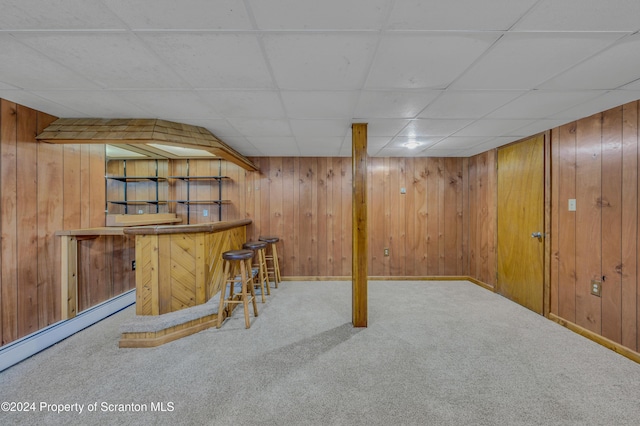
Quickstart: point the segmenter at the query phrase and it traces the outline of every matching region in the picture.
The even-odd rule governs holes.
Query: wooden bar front
[[[241,249],[246,239],[246,226],[253,222],[248,219],[232,221],[192,225],[174,225],[131,227],[124,230],[126,234],[135,235],[136,279],[136,315],[160,315],[205,303],[220,290],[223,272],[221,254],[228,250]]]

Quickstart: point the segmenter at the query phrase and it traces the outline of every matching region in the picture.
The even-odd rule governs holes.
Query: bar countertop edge
[[[125,228],[123,232],[130,235],[157,235],[166,234],[189,233],[194,233],[205,232],[214,233],[238,227],[249,225],[252,223],[252,219],[241,219],[237,220],[189,225],[167,225],[145,226],[137,226]]]

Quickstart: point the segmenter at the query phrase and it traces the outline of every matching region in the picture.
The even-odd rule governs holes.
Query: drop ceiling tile
[[[558,112],[597,97],[605,93],[604,91],[565,91],[561,92],[543,91],[531,91],[487,115],[487,118],[504,118],[508,119],[515,118],[543,118],[554,114]]]
[[[0,90],[22,90],[16,86],[2,82],[1,80],[0,83]]]
[[[320,1],[314,0],[249,0],[248,2],[255,18],[258,28],[264,30],[326,30],[381,29],[389,9],[390,0],[324,0]]]
[[[282,89],[305,90],[356,90],[362,87],[376,45],[377,35],[349,34],[343,35],[313,33],[315,34],[266,34],[263,38],[266,53],[278,86]]]
[[[434,149],[430,148],[420,153],[421,154],[415,157],[432,157],[436,158],[447,157],[461,157],[464,155],[461,155],[462,151],[457,149]]]
[[[531,124],[532,120],[524,119],[492,119],[486,118],[474,122],[468,126],[455,133],[455,136],[470,136],[487,137],[492,136],[490,137],[502,136],[514,130],[525,126]]]
[[[607,1],[597,0],[542,0],[514,26],[514,30],[537,31],[627,31],[632,32],[640,29],[640,23],[637,18],[640,14],[640,3],[635,0],[611,0]]]
[[[459,151],[463,149],[468,149],[473,147],[487,140],[488,138],[484,136],[468,136],[464,137],[458,136],[451,136],[446,138],[431,146],[430,149],[441,150],[445,149],[450,150],[455,150]]]
[[[217,110],[222,116],[227,118],[234,117],[260,118],[285,118],[285,113],[277,91],[224,91],[201,90],[200,95],[206,103]]]
[[[444,137],[417,137],[401,136],[397,136],[386,146],[389,147],[401,148],[410,152],[417,152],[434,145],[441,141]],[[405,144],[415,142],[419,143],[418,147],[413,148],[409,148],[405,146]]]
[[[233,127],[237,129],[241,134],[247,137],[252,137],[283,136],[292,136],[288,120],[284,119],[262,119],[240,118],[231,118],[229,121]]]
[[[408,88],[420,88],[441,89],[445,88],[482,54],[499,36],[493,33],[467,34],[452,33],[454,34],[417,34],[408,35],[388,34],[382,38],[365,87],[369,89]]]
[[[391,142],[393,138],[388,136],[384,137],[371,136],[368,131],[367,144],[367,151],[369,156],[375,156],[377,152]],[[341,150],[339,155],[344,156],[352,156],[352,133],[350,128],[343,140]]]
[[[388,21],[388,29],[411,30],[468,30],[475,31],[498,30],[508,30],[537,0],[493,0],[480,2],[476,0],[439,1],[441,2],[418,0],[405,0],[396,2]]]
[[[618,89],[625,90],[640,90],[640,79],[638,79],[633,82],[623,86]]]
[[[20,33],[14,37],[55,61],[75,70],[89,80],[103,88],[178,88],[187,87],[184,83],[170,67],[163,63],[137,38],[133,34],[111,33],[50,33],[46,34]]]
[[[519,129],[517,129],[512,133],[506,135],[513,136],[517,134],[522,135],[526,137],[535,135],[542,132],[558,127],[567,123],[570,120],[562,119],[540,119],[542,120],[537,120]]]
[[[285,156],[296,156],[300,155],[300,151],[296,142],[295,138],[291,137],[247,137],[248,141],[258,150],[264,155],[274,156],[272,155]],[[272,154],[272,152],[276,152],[279,154]]]
[[[225,143],[238,152],[247,157],[252,156],[265,156],[267,153],[262,152],[258,149],[245,138],[241,136],[239,137],[229,137],[224,140]]]
[[[541,85],[540,88],[547,89],[614,89],[632,82],[640,78],[640,34],[627,37],[605,50]]]
[[[429,136],[447,136],[452,134],[471,123],[471,120],[445,119],[436,120],[428,119],[417,119],[412,121],[398,134],[404,136],[412,136],[416,137]]]
[[[103,0],[103,2],[125,22],[129,28],[134,30],[141,29],[187,29],[191,30],[214,29],[229,29],[248,30],[252,28],[246,9],[242,0],[182,0],[178,2],[174,0]]]
[[[392,138],[388,137],[367,137],[367,149],[379,150],[387,145],[391,142]],[[345,139],[345,141],[351,148],[352,144],[352,139],[350,135],[349,139]]]
[[[208,119],[219,118],[220,116],[212,106],[203,101],[197,93],[193,91],[178,91],[174,90],[160,91],[150,91],[114,91],[114,95],[118,96],[128,103],[138,106],[142,110],[146,112],[146,117],[184,122],[184,119]]]
[[[338,156],[342,147],[343,137],[315,137],[312,136],[308,137],[296,137],[297,143],[303,156],[316,156],[323,157]]]
[[[355,122],[368,122],[367,131],[368,137],[374,136],[377,137],[392,137],[399,133],[410,121],[406,119],[383,119],[375,118],[377,119],[363,120],[352,120]]]
[[[52,115],[58,117],[88,117],[89,115],[79,109],[78,110],[70,108],[63,104],[54,102],[36,95],[31,92],[22,90],[4,90],[0,89],[0,98]]]
[[[622,35],[618,33],[507,33],[492,48],[459,79],[450,86],[455,89],[516,90],[529,90],[537,87],[547,80],[608,46]]]
[[[82,111],[85,116],[105,118],[137,118],[144,117],[147,113],[138,107],[123,100],[114,93],[107,91],[33,91],[34,94],[41,97],[62,105],[73,105],[75,109]]]
[[[61,89],[65,88],[98,89],[98,85],[93,83],[74,70],[52,59],[21,43],[8,34],[0,34],[0,52],[2,52],[2,60],[0,60],[0,78],[13,86],[29,90],[38,89]]]
[[[85,29],[126,29],[124,23],[99,0],[67,0],[59,1],[23,0],[3,0],[1,5],[0,22],[0,29],[5,30],[17,29],[40,30],[63,30],[68,29],[72,30]]]
[[[419,116],[420,118],[445,119],[477,119],[506,104],[524,93],[524,91],[446,91],[426,108]]]
[[[406,149],[406,148],[385,147],[379,151],[374,155],[377,157],[411,157],[414,155],[409,154]]]
[[[203,119],[185,118],[179,119],[176,117],[168,119],[170,121],[179,121],[183,123],[206,128],[217,137],[224,140],[225,137],[237,137],[241,136],[240,132],[236,129],[225,119],[215,118]]]
[[[442,92],[435,90],[422,90],[418,91],[362,91],[359,101],[354,113],[354,117],[381,118],[413,118],[438,96]]]
[[[339,137],[342,139],[351,126],[350,120],[333,120],[325,119],[313,120],[291,119],[290,122],[291,128],[295,137],[300,141],[301,138],[332,137]]]
[[[281,95],[288,118],[310,119],[337,118],[352,117],[359,95],[359,91],[280,91]]]
[[[461,150],[460,155],[467,157],[473,156],[499,147],[518,140],[521,138],[517,137],[499,137],[497,138],[492,138],[480,144],[475,146],[468,149]]]
[[[242,89],[273,88],[273,83],[258,42],[256,36],[251,34],[208,33],[144,33],[138,34],[145,42],[165,63],[170,65],[192,88],[237,88]]]
[[[567,122],[590,116],[590,115],[604,111],[624,104],[633,101],[640,99],[640,91],[620,90],[613,90],[615,91],[610,91],[601,96],[584,103],[560,112],[548,118],[559,119],[565,119]]]

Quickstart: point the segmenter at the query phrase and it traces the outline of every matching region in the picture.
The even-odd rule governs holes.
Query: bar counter
[[[169,225],[141,226],[124,228],[122,232],[135,236],[136,280],[136,315],[159,315],[203,304],[220,291],[223,273],[221,254],[228,250],[240,249],[246,240],[246,226],[253,222],[249,219],[189,225]]]

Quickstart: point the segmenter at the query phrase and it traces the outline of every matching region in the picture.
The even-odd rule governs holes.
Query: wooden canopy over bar
[[[250,171],[259,170],[252,162],[220,140],[206,128],[158,119],[110,119],[88,118],[59,118],[43,130],[36,138],[45,142],[61,144],[91,143],[96,144],[126,144],[139,146],[153,153],[158,154],[152,147],[144,146],[148,144],[157,144],[203,150],[222,158]]]

